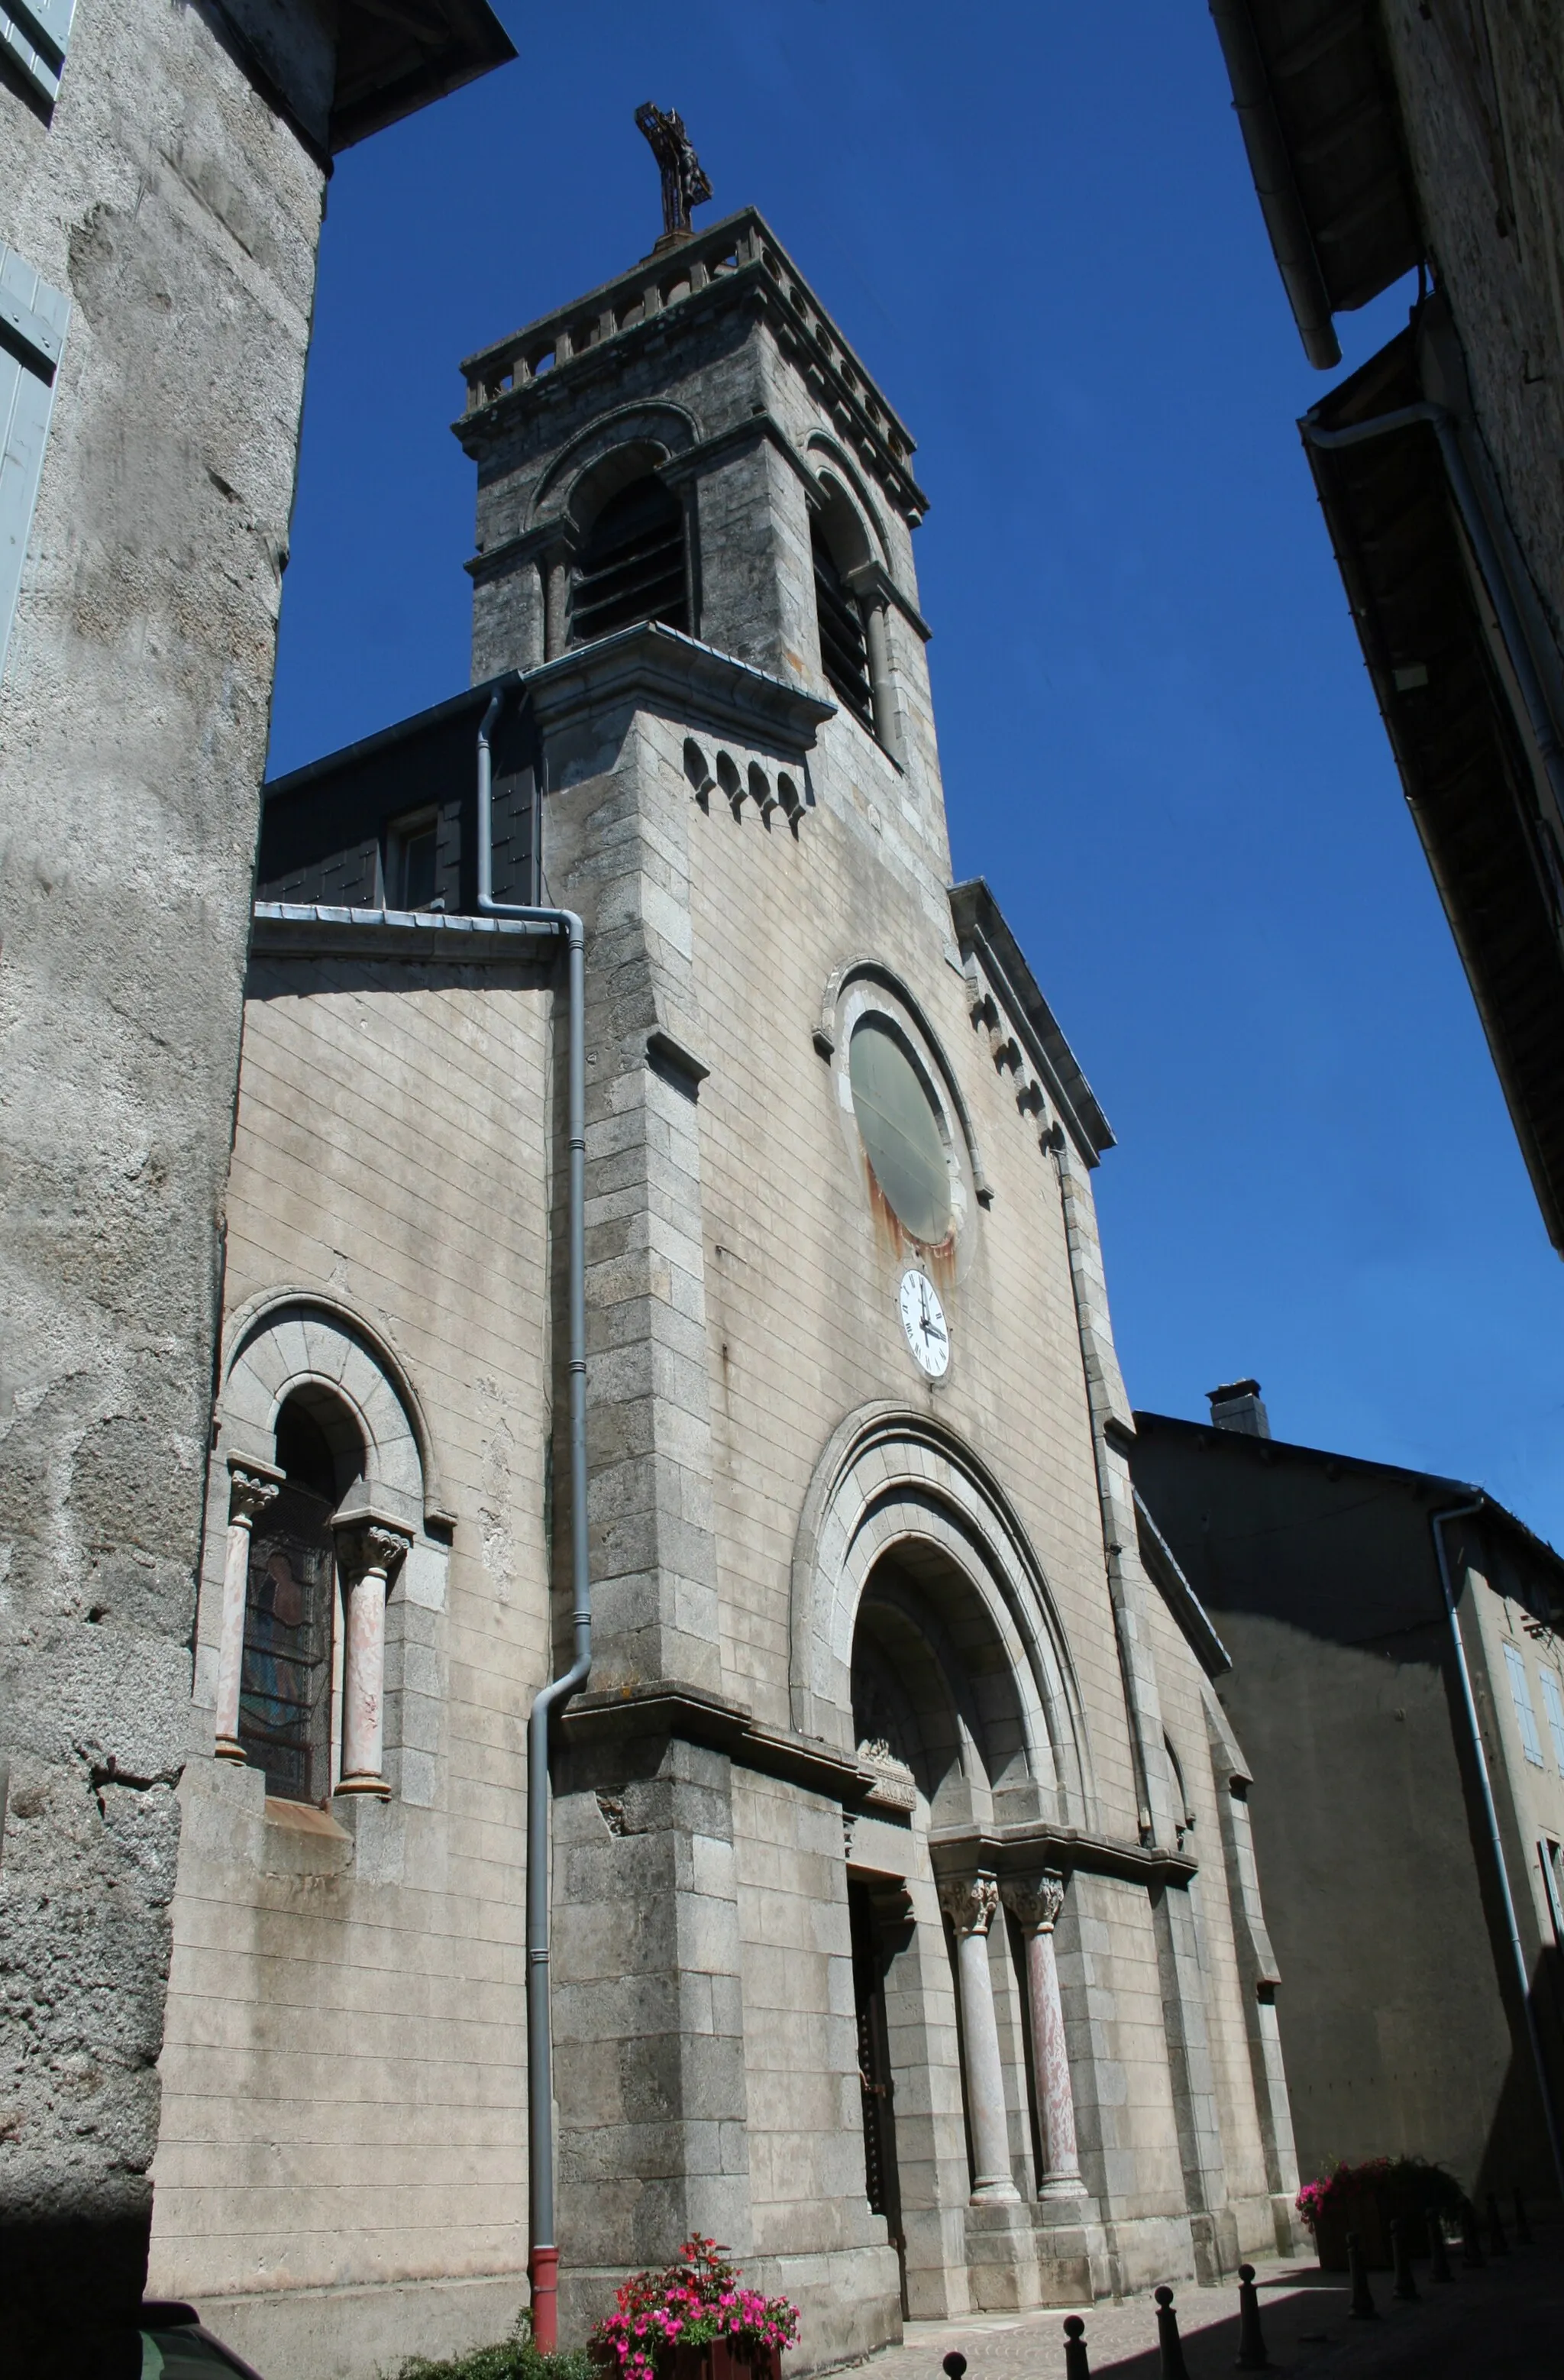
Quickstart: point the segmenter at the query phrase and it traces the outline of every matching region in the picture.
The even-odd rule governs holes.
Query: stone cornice
[[[1103,1151],[1115,1144],[1113,1133],[986,880],[975,878],[951,889],[949,899],[963,958],[979,960],[995,992],[1003,1000],[1010,1021],[1085,1163],[1094,1168]]]
[[[674,1682],[660,1681],[620,1691],[610,1690],[579,1697],[568,1706],[562,1723],[566,1746],[664,1734],[724,1753],[738,1766],[785,1780],[854,1809],[861,1807],[880,1782],[874,1772],[819,1741],[759,1724],[746,1706]]]
[[[981,1870],[1003,1879],[1044,1867],[1057,1871],[1103,1875],[1146,1886],[1187,1883],[1198,1871],[1198,1862],[1182,1852],[1129,1842],[1044,1820],[980,1828],[943,1828],[930,1833],[930,1851],[937,1877],[956,1877]]]
[[[1231,1668],[1231,1658],[1137,1488],[1133,1490],[1143,1568],[1158,1588],[1208,1678],[1214,1679]]]
[[[656,622],[630,627],[566,653],[527,675],[524,688],[540,727],[547,733],[588,711],[626,698],[658,709],[683,725],[699,722],[751,741],[761,741],[800,762],[815,743],[818,727],[837,711],[832,702]]]
[[[908,468],[915,443],[758,212],[749,207],[702,232],[671,256],[645,258],[627,272],[463,360],[469,391],[469,411],[452,428],[469,454],[476,455],[528,414],[552,411],[606,370],[618,374],[637,353],[664,343],[672,327],[685,331],[702,320],[737,306],[760,310],[847,445],[914,526],[927,509],[927,501]],[[533,367],[551,354],[552,367],[540,373]]]

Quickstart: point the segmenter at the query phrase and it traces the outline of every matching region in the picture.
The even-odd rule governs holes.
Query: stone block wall
[[[0,923],[6,982],[0,1058],[6,1298],[0,1422],[8,1585],[0,1702],[11,1792],[0,1875],[6,2005],[0,2208],[7,2266],[46,2293],[59,2245],[67,2313],[139,2287],[158,2104],[156,2079],[189,1690],[189,1654],[251,875],[323,188],[321,168],[255,90],[208,14],[111,0],[79,11],[52,120],[0,90],[0,238],[70,302],[42,480],[0,696]],[[334,57],[324,18],[293,0],[274,10],[269,40],[300,111],[324,126]]]
[[[198,2299],[217,2329],[277,2380],[368,2372],[371,2340],[389,2357],[475,2345],[505,2333],[526,2296],[525,1726],[531,1697],[549,1672],[546,1455],[549,1422],[552,987],[534,970],[281,957],[253,963],[228,1214],[230,1341],[254,1301],[293,1286],[320,1299],[321,1321],[292,1325],[304,1349],[357,1316],[400,1356],[429,1421],[441,1492],[455,1525],[421,1524],[388,1606],[386,1801],[334,1802],[326,1813],[266,1800],[262,1775],[212,1759],[212,1705],[226,1507],[225,1439],[219,1439],[198,1633],[195,1734],[187,1768],[157,2162],[152,2283],[162,2293]]]

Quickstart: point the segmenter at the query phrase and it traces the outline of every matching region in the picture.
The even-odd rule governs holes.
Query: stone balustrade
[[[539,319],[464,361],[469,415],[529,386],[582,356],[729,278],[751,273],[766,275],[776,289],[788,321],[804,337],[830,383],[830,395],[845,399],[861,424],[903,474],[910,462],[914,442],[758,214],[747,209],[659,256],[655,254],[583,299]]]

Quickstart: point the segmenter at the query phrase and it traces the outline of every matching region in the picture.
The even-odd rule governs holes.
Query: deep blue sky
[[[1097,1178],[1120,1353],[1137,1404],[1194,1416],[1218,1381],[1256,1373],[1279,1436],[1474,1478],[1564,1545],[1564,1270],[1549,1249],[1374,708],[1293,423],[1329,382],[1306,367],[1265,240],[1207,13],[1195,0],[1091,6],[806,0],[527,7],[500,0],[520,62],[341,158],[329,198],[274,717],[273,769],[289,768],[467,683],[472,473],[447,428],[463,397],[457,358],[633,263],[660,229],[655,166],[630,119],[643,98],[683,111],[717,193],[697,222],[757,202],[912,429],[932,508],[917,545],[957,870],[990,880],[1120,1136]],[[1405,319],[1405,289],[1340,324],[1349,370]]]

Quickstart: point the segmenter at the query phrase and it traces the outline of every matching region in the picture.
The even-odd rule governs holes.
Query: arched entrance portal
[[[906,2311],[916,2317],[1088,2294],[1097,2212],[1082,2183],[1053,1932],[1066,1897],[1056,1848],[1061,1829],[1090,1828],[1094,1798],[1072,1663],[1037,1562],[1003,1493],[965,1448],[926,1420],[877,1411],[843,1427],[823,1468],[794,1572],[794,1708],[815,1734],[835,1739],[875,1780],[849,1831],[846,1861],[867,2192],[901,2259]]]

